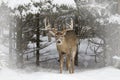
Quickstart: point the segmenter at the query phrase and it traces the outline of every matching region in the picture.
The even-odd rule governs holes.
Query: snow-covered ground
[[[27,72],[19,70],[13,70],[6,68],[2,68],[4,69],[0,70],[0,80],[120,80],[120,70],[112,67],[107,67],[105,68],[94,70],[83,71],[77,72],[73,74],[64,73],[62,74],[53,72],[43,71],[34,72],[30,73],[32,72]]]

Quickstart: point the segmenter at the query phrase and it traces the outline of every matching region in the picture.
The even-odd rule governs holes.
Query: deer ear
[[[50,35],[51,33],[54,37],[55,35],[57,32],[58,31],[54,28],[53,28],[49,31]]]

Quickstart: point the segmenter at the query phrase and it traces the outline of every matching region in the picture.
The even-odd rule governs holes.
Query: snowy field
[[[85,71],[77,72],[73,74],[64,73],[62,74],[54,72],[41,71],[37,72],[27,72],[20,70],[13,70],[5,68],[4,67],[1,71],[0,69],[0,80],[120,80],[120,70],[116,69],[112,67],[108,67],[104,68],[95,70],[91,70]]]

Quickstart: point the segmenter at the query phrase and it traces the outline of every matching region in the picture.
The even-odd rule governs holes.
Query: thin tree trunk
[[[80,35],[79,33],[78,20],[77,16],[76,15],[75,24],[78,24],[76,25],[75,26],[75,32],[77,36]],[[78,46],[79,48],[79,42],[77,45],[77,49],[75,58],[75,62],[74,62],[77,67],[78,65],[78,55],[79,51]],[[78,39],[80,39],[79,37]]]
[[[118,12],[120,15],[120,0],[118,0]]]
[[[39,45],[40,41],[40,35],[39,31],[40,33],[39,26],[39,14],[36,15],[37,21],[36,19],[37,25],[35,26],[39,28],[37,28],[36,38],[37,42],[36,43],[37,48],[40,48],[40,43]],[[38,49],[36,52],[36,65],[39,66],[39,58],[40,54]]]
[[[10,63],[9,61],[10,64],[9,64],[11,67],[12,58],[13,60],[12,55],[12,29],[10,25],[9,30],[9,59]]]
[[[23,59],[22,46],[22,25],[21,27],[22,20],[20,20],[19,22],[18,20],[18,23],[17,28],[18,26],[17,31],[17,42],[16,40],[17,44],[16,42],[17,53],[16,51],[17,55],[17,67],[22,68],[23,66]]]
[[[48,31],[47,36],[48,34],[48,42],[51,42],[51,35]]]
[[[75,65],[78,66],[78,56],[79,50],[77,45],[77,50],[75,58]]]

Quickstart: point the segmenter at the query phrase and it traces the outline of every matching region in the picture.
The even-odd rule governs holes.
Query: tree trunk
[[[80,36],[79,31],[80,33],[78,23],[79,22],[76,14],[75,20],[75,24],[77,25],[74,25],[74,29],[75,33],[78,37],[79,34]],[[78,50],[79,44],[77,44],[77,49],[75,58],[75,62],[74,62],[77,67],[78,65],[78,58],[79,48]],[[79,37],[78,39],[80,39]]]
[[[10,60],[9,65],[11,66],[12,65],[11,62],[13,62],[12,58],[13,60],[12,55],[12,29],[10,25],[9,30],[9,62]]]
[[[120,0],[118,0],[118,12],[120,15]]]
[[[48,31],[47,33],[48,37],[48,42],[51,42],[51,35]]]
[[[39,31],[40,33],[39,26],[39,14],[37,14],[36,17],[37,18],[36,21],[37,25],[35,26],[39,28],[37,28],[36,37],[36,42],[37,40],[36,45],[36,46],[39,50],[40,46],[40,43],[39,45],[40,41],[40,35]],[[40,54],[38,49],[36,52],[36,65],[39,66],[39,58]]]
[[[18,20],[17,31],[17,39],[16,43],[17,53],[16,51],[17,55],[17,67],[22,68],[23,66],[23,59],[22,46],[22,28],[21,23],[22,25],[22,18],[19,22]]]
[[[78,56],[79,50],[77,45],[77,50],[75,58],[75,65],[78,66]]]

